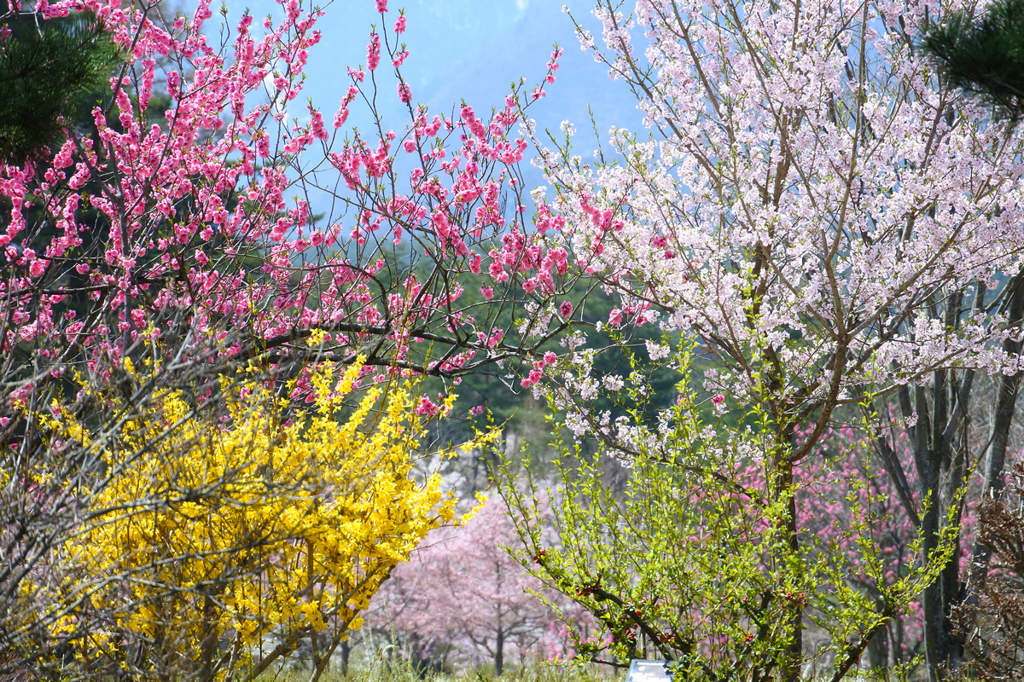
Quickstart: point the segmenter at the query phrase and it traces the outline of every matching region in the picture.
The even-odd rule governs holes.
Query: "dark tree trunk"
[[[795,601],[790,604],[789,612],[790,642],[780,669],[780,677],[785,682],[797,682],[801,679],[802,657],[803,607]],[[798,529],[796,523],[796,495],[790,495],[787,505],[787,512],[785,522],[785,535],[788,546],[788,556],[793,557],[799,556],[799,546]],[[794,481],[793,464],[782,457],[777,466],[778,493],[791,490]]]
[[[787,669],[785,673],[786,682],[798,682],[801,678],[803,618],[803,608],[798,604],[794,603],[791,616],[792,640],[788,652]],[[798,531],[796,525],[796,505],[795,496],[791,496],[788,506],[788,519],[787,517],[789,548],[792,556],[798,556],[799,548]],[[789,479],[792,480],[792,468],[789,472]]]
[[[340,642],[341,658],[341,675],[347,677],[349,668],[350,646],[347,640]]]
[[[940,581],[935,581],[924,588],[921,600],[924,620],[924,631],[925,653],[929,682],[940,682],[939,666],[945,664],[946,648],[944,622],[945,618]],[[932,465],[929,451],[928,456],[928,467],[919,471],[922,492],[931,500],[922,518],[921,530],[925,555],[931,554],[938,547],[939,527],[939,505],[936,499],[938,473]]]
[[[958,529],[954,542],[959,550],[959,527],[961,514],[958,494],[966,480],[966,430],[968,410],[967,400],[973,381],[973,371],[963,374],[962,385],[957,384],[955,371],[941,370],[933,374],[930,432],[926,446],[920,457],[925,465],[923,470],[919,467],[922,498],[931,501],[922,522],[922,532],[926,555],[938,548],[941,531],[948,522]],[[925,650],[929,679],[933,682],[944,679],[947,673],[958,668],[962,659],[962,649],[950,618],[952,609],[961,602],[958,550],[946,564],[935,582],[925,588],[922,603],[925,621]],[[952,306],[945,323],[951,326],[955,323]],[[921,400],[919,410],[925,406]],[[920,435],[926,431],[919,428]]]
[[[889,680],[889,639],[887,627],[881,627],[871,639],[867,647],[867,652],[869,664],[872,672],[875,677],[880,680]]]
[[[921,499],[929,501],[922,517],[920,530],[925,557],[931,555],[938,547],[945,509],[944,488],[940,483],[942,471],[949,470],[952,455],[949,441],[944,438],[949,417],[949,371],[940,370],[933,373],[930,411],[925,389],[919,386],[916,390],[916,407],[920,419],[915,430],[914,459],[918,471]],[[945,603],[948,596],[944,586],[949,578],[947,572],[958,568],[954,559],[952,567],[946,565],[940,578],[924,588],[921,599],[924,622],[925,657],[929,682],[940,682],[944,676],[944,671],[951,663],[951,647],[948,609],[953,605]]]
[[[1004,470],[1009,437],[1015,411],[1015,405],[1021,382],[1022,372],[1011,375],[1002,374],[999,378],[989,446],[985,463],[983,491],[984,497],[997,498],[1005,486]],[[968,582],[968,602],[975,603],[979,594],[983,591],[991,552],[990,548],[979,539],[972,550],[970,578]],[[1009,323],[1014,324],[1024,318],[1024,272],[1014,277],[1010,285],[1012,294],[1008,308]],[[1019,355],[1022,349],[1022,343],[1009,338],[1003,342],[1003,351],[1011,356]]]
[[[919,385],[915,388],[914,406],[918,419],[916,426],[908,427],[907,431],[913,442],[913,451],[921,499],[928,504],[921,517],[919,530],[926,558],[938,548],[943,528],[947,523],[959,530],[961,510],[960,492],[966,481],[968,447],[969,401],[975,370],[940,369],[933,372],[930,390]],[[958,668],[964,652],[950,620],[951,610],[963,601],[958,551],[949,560],[934,583],[924,588],[921,598],[924,621],[925,658],[930,682],[939,682],[949,672]],[[965,289],[950,295],[946,301],[943,323],[948,330],[957,328],[964,313]],[[901,407],[905,417],[910,417],[909,392],[900,394]],[[980,311],[984,298],[984,288],[978,284],[973,305]],[[959,532],[955,540],[959,547]]]
[[[216,671],[215,660],[217,653],[217,631],[215,625],[217,614],[216,603],[212,597],[208,596],[204,598],[203,622],[205,629],[200,647],[201,663],[201,668],[198,679],[204,682],[210,682],[214,680]]]
[[[504,635],[504,631],[499,627],[497,634],[494,653],[494,658],[495,676],[499,676],[502,674],[504,662],[503,655]]]

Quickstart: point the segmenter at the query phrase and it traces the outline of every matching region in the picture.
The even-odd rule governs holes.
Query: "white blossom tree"
[[[1024,309],[1022,170],[1024,134],[963,94],[942,86],[930,63],[913,47],[921,32],[964,3],[911,1],[873,3],[826,0],[639,0],[629,15],[618,2],[600,0],[594,12],[604,27],[601,42],[577,23],[579,42],[632,90],[651,134],[613,130],[609,138],[618,160],[588,164],[573,155],[569,135],[541,155],[574,248],[594,255],[593,273],[621,299],[606,325],[657,323],[668,333],[695,340],[704,371],[704,388],[737,413],[755,417],[772,438],[762,464],[780,496],[832,422],[857,418],[873,429],[878,465],[891,479],[929,554],[938,548],[944,527],[958,525],[966,475],[986,456],[986,486],[997,485],[1003,467],[1021,372],[1020,327]],[[578,434],[596,433],[624,459],[670,447],[669,415],[646,421],[593,410],[589,399],[598,389],[583,342],[563,364],[563,383],[551,393]],[[960,654],[948,618],[964,587],[954,559],[922,596],[929,675],[935,680],[943,666],[955,666]],[[914,444],[915,477],[909,477],[893,453],[893,429],[903,429]],[[793,661],[800,660],[803,607],[791,607]],[[643,400],[629,376],[604,379],[600,386]],[[799,546],[795,495],[787,516],[791,549]],[[788,680],[800,675],[795,663],[784,674]],[[633,44],[641,30],[647,44]]]

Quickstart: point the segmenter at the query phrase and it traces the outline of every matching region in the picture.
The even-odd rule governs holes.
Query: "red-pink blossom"
[[[438,411],[438,406],[431,401],[428,397],[421,397],[415,409],[415,414],[422,416],[434,416]]]
[[[397,90],[399,98],[402,103],[406,104],[410,103],[411,99],[411,91],[407,83],[402,82],[397,84]]]
[[[379,35],[375,32],[370,35],[370,42],[367,47],[367,69],[371,72],[375,71],[379,64],[381,56],[381,48]]]

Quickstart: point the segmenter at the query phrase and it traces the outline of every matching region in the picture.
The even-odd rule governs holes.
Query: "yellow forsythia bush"
[[[157,396],[143,416],[126,424],[118,448],[103,451],[106,472],[96,477],[96,490],[83,492],[83,529],[62,545],[58,557],[66,579],[48,590],[57,613],[53,634],[66,636],[76,664],[92,671],[118,668],[156,679],[228,679],[252,677],[308,639],[316,656],[322,659],[361,622],[360,613],[388,575],[431,529],[453,518],[453,500],[442,496],[438,475],[417,483],[410,469],[423,427],[408,389],[369,390],[346,420],[339,417],[343,399],[349,394],[362,366],[357,362],[336,381],[329,366],[314,372],[315,408],[281,423],[286,403],[255,382],[225,388],[228,418],[213,423],[195,414],[183,396],[173,391]],[[88,439],[87,429],[56,417],[51,424],[54,433],[66,438]]]

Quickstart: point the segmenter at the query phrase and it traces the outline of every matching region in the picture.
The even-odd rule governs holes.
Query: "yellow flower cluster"
[[[89,526],[63,546],[64,561],[74,567],[75,581],[63,587],[65,599],[78,599],[82,608],[69,610],[56,627],[73,630],[79,613],[107,614],[104,631],[87,633],[76,648],[81,663],[91,668],[103,662],[176,668],[175,677],[196,673],[208,679],[223,679],[259,664],[260,658],[290,652],[299,640],[325,628],[335,644],[362,623],[359,615],[394,566],[405,559],[429,530],[453,518],[453,500],[442,495],[438,475],[418,483],[411,474],[412,459],[423,424],[414,414],[415,402],[407,389],[369,390],[343,420],[344,396],[350,396],[362,365],[357,362],[336,381],[329,366],[314,372],[315,409],[280,423],[286,404],[257,382],[225,387],[229,417],[215,424],[197,414],[181,393],[160,394],[143,416],[126,424],[118,449],[103,452],[106,470],[86,499]],[[63,437],[84,438],[82,426],[55,419],[50,426]]]

